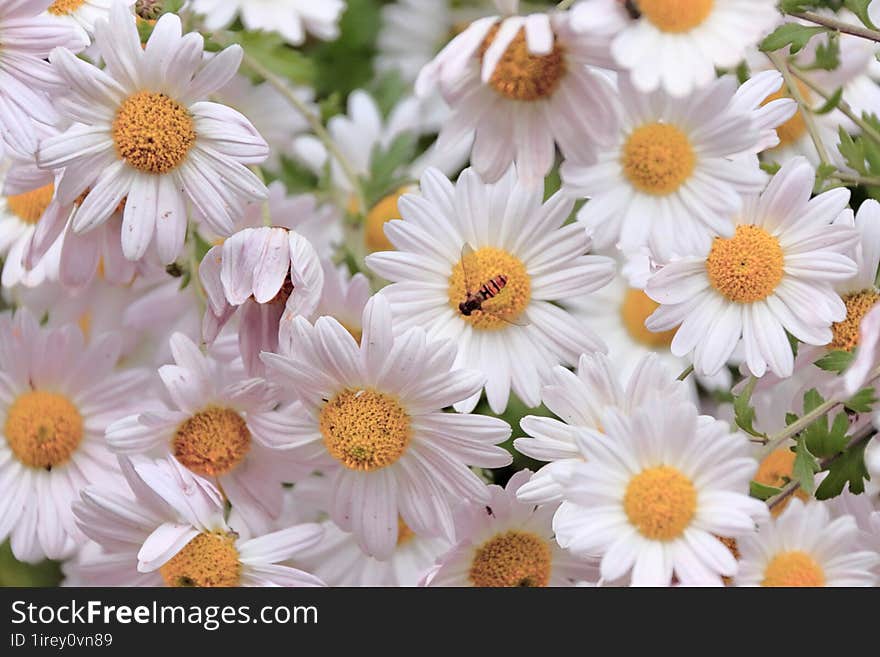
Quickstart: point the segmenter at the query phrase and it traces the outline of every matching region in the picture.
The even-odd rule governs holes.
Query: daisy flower
[[[574,203],[558,193],[543,203],[543,187],[521,184],[513,167],[497,184],[484,184],[472,168],[463,172],[455,185],[437,171],[428,169],[421,179],[421,194],[405,194],[398,203],[403,220],[386,223],[385,233],[397,251],[372,254],[365,259],[371,270],[394,283],[380,292],[390,301],[399,330],[421,325],[431,338],[449,338],[457,347],[457,367],[478,367],[486,377],[486,394],[491,407],[498,414],[506,408],[511,388],[530,408],[539,405],[541,382],[557,364],[574,365],[581,354],[606,350],[600,339],[555,303],[573,296],[590,293],[606,285],[614,276],[615,262],[607,257],[588,255],[591,240],[578,223],[565,225]],[[472,294],[499,277],[506,279],[502,290],[481,304],[481,308],[463,315],[461,307]],[[478,392],[455,407],[461,411],[471,411],[479,399]]]
[[[132,7],[137,0],[54,0],[46,10],[45,15],[61,25],[68,26],[74,30],[78,39],[82,42],[84,48],[89,46],[95,33],[95,24],[98,19],[109,19],[110,11],[114,3],[123,4],[127,7]]]
[[[428,342],[424,331],[415,327],[394,338],[389,304],[380,296],[374,297],[364,310],[363,333],[360,346],[340,323],[329,317],[320,318],[313,326],[300,316],[293,320],[293,339],[285,355],[263,353],[270,377],[299,399],[260,423],[261,437],[280,448],[287,448],[308,467],[325,470],[332,479],[328,509],[331,519],[343,530],[355,534],[363,551],[378,559],[387,560],[394,552],[398,536],[398,515],[418,535],[452,538],[452,503],[465,499],[488,501],[486,486],[467,466],[499,468],[511,463],[511,455],[498,445],[510,436],[510,426],[502,420],[485,416],[445,413],[441,410],[475,394],[484,381],[477,371],[454,369],[455,347],[451,342]]]
[[[528,415],[519,424],[528,437],[517,438],[513,443],[517,451],[536,460],[549,462],[518,490],[520,500],[535,503],[544,503],[562,500],[562,488],[554,477],[554,473],[584,458],[578,446],[578,436],[586,435],[583,430],[602,432],[602,417],[607,409],[615,408],[625,415],[630,415],[649,401],[656,398],[672,402],[681,402],[688,399],[688,390],[685,384],[675,379],[675,374],[666,369],[655,355],[649,355],[640,360],[624,387],[620,381],[617,362],[600,353],[589,355],[582,355],[575,373],[563,367],[554,367],[550,382],[542,390],[542,402],[557,418]]]
[[[857,267],[848,254],[859,235],[853,228],[831,224],[849,203],[850,190],[835,189],[810,199],[816,174],[805,158],[797,158],[782,167],[759,197],[749,198],[735,221],[735,233],[730,237],[718,237],[698,255],[688,256],[667,264],[648,281],[646,293],[662,305],[645,323],[651,331],[664,331],[678,327],[670,349],[679,357],[693,351],[696,371],[710,375],[722,368],[742,338],[746,365],[755,376],[762,377],[768,368],[779,377],[792,376],[793,354],[786,331],[805,344],[826,345],[833,339],[831,325],[846,318],[845,302],[834,292],[833,283],[851,278]]]
[[[604,39],[573,33],[567,11],[521,15],[494,16],[478,19],[454,39],[422,70],[416,83],[416,94],[423,97],[437,87],[453,112],[438,137],[438,149],[444,150],[474,130],[475,138],[471,160],[473,166],[487,182],[496,182],[515,161],[522,178],[532,184],[541,180],[554,165],[557,145],[565,158],[591,158],[598,147],[609,143],[618,126],[613,87],[607,79],[589,67],[603,64]]]
[[[137,261],[145,254],[154,237],[162,263],[173,263],[183,248],[187,227],[187,199],[191,200],[217,233],[229,234],[246,201],[266,198],[266,187],[246,166],[264,161],[269,148],[245,117],[228,107],[200,100],[224,85],[235,73],[243,55],[240,47],[232,46],[204,62],[203,38],[194,32],[182,37],[180,18],[167,13],[158,21],[146,46],[142,47],[134,17],[123,4],[113,4],[110,20],[96,21],[96,41],[107,65],[104,71],[74,56],[68,49],[55,49],[49,59],[69,90],[58,102],[61,110],[74,124],[60,134],[42,141],[36,158],[43,169],[64,169],[57,192],[60,202],[67,203],[89,190],[73,222],[74,232],[85,233],[109,219],[124,198],[122,245],[126,258]]]
[[[331,586],[384,587],[415,587],[439,556],[451,548],[451,543],[443,537],[420,536],[411,530],[402,519],[398,516],[397,540],[392,554],[387,560],[379,560],[369,556],[362,550],[355,535],[342,530],[330,520],[323,520],[324,535],[320,543],[298,554],[293,564],[317,576]],[[292,506],[296,509],[295,518],[315,507],[325,507],[330,496],[331,477],[314,476],[298,482],[291,491]]]
[[[0,87],[0,142],[4,141],[21,156],[28,156],[36,150],[38,136],[33,122],[53,126],[59,118],[49,94],[59,92],[64,86],[46,59],[55,47],[64,46],[78,51],[83,47],[74,30],[68,25],[60,24],[40,14],[53,4],[52,0],[0,0]]]
[[[28,311],[21,309],[13,316],[6,314],[0,315],[0,480],[0,541],[9,538],[13,553],[19,561],[35,562],[46,558],[65,559],[83,539],[70,512],[70,505],[85,485],[113,480],[118,474],[116,459],[105,447],[104,430],[111,422],[129,412],[131,398],[144,390],[147,380],[146,372],[139,370],[114,371],[119,357],[121,342],[118,335],[106,334],[85,346],[81,330],[71,325],[56,329],[43,329]]]
[[[153,462],[145,458],[120,459],[127,484],[114,489],[91,487],[82,492],[81,499],[72,506],[81,530],[102,548],[91,557],[80,558],[74,577],[88,586],[234,587],[239,586],[322,586],[323,582],[312,575],[278,563],[321,540],[322,530],[318,524],[302,524],[244,541],[226,521],[223,495],[209,482],[191,473],[172,460]]]
[[[456,513],[456,545],[438,559],[438,564],[426,579],[427,586],[520,587],[555,587],[570,586],[587,579],[596,580],[596,568],[594,563],[574,557],[556,543],[553,536],[552,520],[558,504],[532,505],[517,501],[517,492],[529,479],[531,471],[521,470],[512,477],[504,488],[496,485],[489,486],[491,500],[486,504],[465,503]]]
[[[274,390],[262,379],[247,378],[241,365],[227,363],[203,354],[191,340],[181,333],[171,337],[171,350],[176,364],[161,366],[159,373],[172,403],[167,407],[159,407],[125,417],[109,426],[106,433],[107,443],[114,452],[125,455],[159,453],[172,455],[185,468],[216,483],[229,501],[253,522],[263,519],[263,526],[281,513],[282,483],[295,476],[296,465],[288,456],[262,441],[259,432],[254,430],[254,419],[274,408],[277,403]]]
[[[761,144],[762,134],[751,110],[736,103],[737,83],[733,76],[726,76],[685,98],[676,98],[661,90],[645,96],[624,76],[618,80],[623,118],[614,146],[602,152],[594,163],[565,162],[561,170],[567,193],[574,197],[591,199],[578,213],[578,219],[591,229],[597,247],[604,248],[616,245],[624,251],[633,251],[647,244],[658,259],[667,260],[675,254],[692,252],[709,245],[715,235],[732,236],[731,216],[741,210],[744,194],[758,194],[766,183],[767,177],[754,158],[734,158],[740,153],[756,153]],[[760,84],[761,79],[743,84],[743,94],[749,94],[749,85]],[[782,83],[782,76],[772,74],[777,89]],[[783,101],[792,109],[792,101]]]
[[[246,30],[279,33],[289,44],[300,45],[306,41],[306,32],[324,40],[335,40],[339,34],[339,21],[346,8],[345,0],[323,0],[317,3],[313,0],[192,0],[190,5],[193,11],[204,16],[204,28],[212,31],[225,28],[239,15]]]
[[[616,409],[608,409],[602,419],[603,433],[584,431],[577,440],[586,462],[574,463],[558,474],[565,500],[555,515],[553,526],[559,543],[576,554],[601,555],[601,573],[604,580],[615,581],[630,573],[632,585],[670,585],[673,575],[684,585],[721,584],[721,576],[733,576],[738,568],[732,554],[719,537],[738,539],[754,531],[756,520],[768,516],[765,503],[748,496],[749,482],[758,464],[749,455],[749,443],[742,434],[730,434],[728,423],[700,416],[692,403],[653,399],[628,417]]]
[[[620,0],[588,0],[577,4],[572,10],[572,26],[588,35],[595,24],[610,24],[613,20],[618,30],[610,44],[610,50],[617,66],[630,73],[637,88],[644,92],[651,92],[661,87],[677,97],[686,97],[696,89],[710,83],[716,76],[716,69],[733,69],[740,63],[747,51],[757,44],[780,19],[776,0],[639,0],[632,9],[626,8]]]
[[[735,580],[736,586],[795,587],[842,587],[873,586],[877,579],[872,570],[880,561],[880,554],[858,550],[858,528],[854,519],[847,515],[832,520],[827,505],[815,502],[806,504],[795,498],[778,518],[761,526],[758,532],[739,541],[740,560],[738,573]]]
[[[249,228],[260,228],[268,225],[279,228],[285,228],[300,234],[308,240],[323,260],[332,257],[343,240],[343,217],[339,210],[331,203],[320,203],[314,194],[302,194],[290,195],[282,181],[276,180],[268,185],[268,198],[262,202],[254,202],[247,205],[241,218],[234,224],[233,233]],[[227,236],[212,232],[209,226],[202,222],[199,227],[200,234],[210,243],[221,246]]]
[[[208,251],[199,267],[199,277],[208,298],[208,305],[203,322],[203,336],[210,345],[234,313],[239,315],[239,346],[247,371],[256,377],[263,369],[259,357],[260,351],[278,351],[279,340],[289,341],[292,317],[299,315],[311,316],[319,302],[324,282],[323,271],[317,253],[308,240],[297,232],[282,227],[246,228]]]
[[[330,261],[324,260],[322,264],[324,271],[324,286],[320,302],[314,314],[315,317],[330,316],[334,318],[360,343],[363,329],[362,322],[363,313],[371,294],[369,278],[360,273],[351,275],[346,265],[334,266]]]

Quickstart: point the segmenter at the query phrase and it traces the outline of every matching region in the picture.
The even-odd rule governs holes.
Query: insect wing
[[[472,247],[465,241],[461,251],[461,263],[465,288],[466,296],[469,298],[474,291],[472,284],[472,279],[467,262],[473,257],[475,253]]]

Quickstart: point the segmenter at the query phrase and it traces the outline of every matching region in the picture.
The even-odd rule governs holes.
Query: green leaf
[[[844,2],[845,6],[857,16],[861,20],[864,25],[870,29],[877,30],[878,28],[871,20],[869,13],[868,8],[872,0],[845,0]]]
[[[393,191],[403,183],[398,174],[403,165],[411,161],[415,153],[417,142],[416,136],[410,133],[402,133],[395,138],[385,150],[378,144],[374,147],[371,158],[370,175],[364,190],[370,208],[385,196]]]
[[[878,400],[875,394],[875,390],[872,386],[861,390],[848,400],[844,402],[844,406],[848,409],[856,413],[866,413],[871,411],[874,405]]]
[[[827,353],[813,363],[822,370],[833,372],[840,374],[848,368],[855,356],[854,352],[842,350],[835,350]]]
[[[829,34],[827,42],[820,43],[816,48],[815,59],[807,68],[811,69],[834,70],[838,68],[841,62],[840,58],[839,33],[833,32]]]
[[[816,491],[816,499],[825,500],[835,497],[841,493],[848,483],[849,491],[855,494],[860,494],[864,492],[864,481],[870,478],[864,459],[864,454],[867,443],[863,443],[848,450],[830,465],[828,472]]]
[[[821,115],[828,114],[837,108],[842,98],[843,88],[839,87],[831,96],[822,107],[813,110],[813,113]]]
[[[755,481],[750,481],[750,496],[758,499],[762,501],[765,501],[781,492],[781,488],[765,485]]]
[[[759,47],[761,51],[767,52],[771,52],[779,50],[790,45],[790,53],[795,54],[804,48],[811,39],[818,34],[829,32],[828,28],[817,26],[807,26],[796,23],[785,23],[779,27],[762,41]]]
[[[788,339],[794,357],[796,358],[798,354],[798,350],[799,342],[796,337],[787,331],[786,330],[786,335]]]
[[[793,468],[793,479],[799,482],[800,486],[808,493],[812,493],[814,486],[814,476],[820,469],[819,463],[813,455],[809,452],[804,439],[800,439],[797,444],[795,451],[796,456]]]
[[[826,401],[816,388],[812,388],[805,393],[803,399],[804,413],[806,414],[814,410]]]
[[[849,419],[846,413],[841,411],[835,418],[829,430],[827,416],[819,419],[807,427],[803,433],[803,439],[809,452],[818,458],[824,458],[835,456],[845,448],[847,443],[846,433],[849,428]]]
[[[755,411],[750,401],[755,386],[758,380],[752,376],[740,395],[734,397],[733,403],[736,423],[742,430],[751,435],[757,437],[766,438],[766,434],[757,431],[754,427],[754,423],[756,416]]]
[[[272,72],[295,83],[313,86],[317,75],[314,62],[299,51],[294,49],[286,44],[281,36],[274,33],[241,31],[236,33],[236,37],[240,45],[255,59]]]

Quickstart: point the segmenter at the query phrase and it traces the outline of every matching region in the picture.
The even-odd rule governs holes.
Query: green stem
[[[880,43],[880,31],[869,29],[865,27],[853,25],[833,18],[807,11],[802,12],[790,12],[789,15],[844,33],[874,41]]]
[[[832,397],[798,419],[780,431],[769,437],[766,453],[771,453],[785,441],[799,433],[805,429],[811,424],[826,414],[831,410],[842,402]]]
[[[694,365],[692,364],[683,371],[681,373],[677,378],[678,381],[685,381],[690,375],[690,374],[694,372]]]

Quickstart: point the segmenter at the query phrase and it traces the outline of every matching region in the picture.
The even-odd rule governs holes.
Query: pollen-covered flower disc
[[[587,35],[598,25],[607,25],[606,30],[613,30],[610,48],[616,67],[629,72],[638,88],[644,92],[653,91],[661,87],[673,95],[684,97],[715,79],[716,69],[733,69],[744,57],[772,28],[779,18],[775,0],[636,0],[634,12],[626,8],[621,0],[587,0],[577,4],[572,11],[572,23],[575,29]]]
[[[734,76],[725,76],[686,98],[677,98],[659,90],[647,95],[639,92],[628,78],[620,76],[619,85],[623,121],[613,147],[602,151],[592,163],[565,162],[561,170],[567,193],[576,198],[589,198],[577,216],[592,232],[598,247],[618,246],[626,253],[647,245],[656,258],[664,262],[673,256],[687,254],[708,246],[715,235],[730,236],[733,229],[731,217],[742,209],[743,195],[760,193],[768,178],[751,156],[766,146],[767,118],[781,121],[784,114],[766,116],[745,102],[755,87],[774,83],[766,77],[752,80],[738,88]],[[778,88],[782,83],[781,75],[769,74]]]
[[[816,172],[802,157],[783,166],[760,196],[749,199],[736,221],[735,231],[731,237],[718,237],[698,255],[685,257],[667,264],[648,281],[646,292],[662,306],[647,320],[646,326],[653,331],[677,329],[671,348],[680,357],[693,351],[696,370],[709,375],[721,370],[742,338],[746,365],[757,376],[763,376],[768,368],[779,377],[791,376],[793,369],[793,355],[786,331],[808,345],[826,345],[833,340],[832,324],[846,318],[846,305],[833,288],[834,283],[847,280],[856,273],[856,266],[849,254],[859,235],[852,227],[832,223],[846,207],[850,194],[845,188],[832,190],[810,199]]]
[[[69,507],[85,486],[91,484],[119,484],[119,470],[115,457],[104,444],[104,430],[109,423],[129,411],[132,397],[147,386],[148,374],[145,370],[115,371],[121,348],[119,335],[106,333],[85,345],[82,333],[76,326],[68,325],[58,329],[43,329],[27,310],[19,310],[14,317],[7,315],[0,316],[0,494],[4,502],[0,507],[0,540],[9,539],[13,555],[20,561],[35,562],[46,558],[61,559],[68,557],[85,540],[74,521]]]
[[[561,484],[564,501],[554,516],[553,526],[559,543],[577,555],[600,555],[602,579],[612,582],[628,579],[634,585],[669,586],[674,577],[684,585],[720,585],[722,576],[734,576],[737,566],[733,555],[719,537],[737,539],[754,531],[755,520],[768,516],[766,504],[749,496],[749,482],[758,464],[749,455],[749,443],[742,434],[731,434],[727,423],[700,416],[690,403],[653,400],[626,418],[618,409],[609,409],[602,418],[603,433],[584,431],[577,441],[586,460],[563,469],[556,478]]]
[[[859,529],[853,517],[846,515],[833,519],[826,505],[815,501],[806,504],[795,498],[780,516],[760,526],[758,532],[738,542],[741,555],[739,570],[735,580],[736,586],[791,587],[840,587],[873,586],[878,581],[873,570],[880,562],[880,555],[872,551],[860,550]]]
[[[503,488],[496,485],[489,486],[491,498],[488,504],[466,503],[458,511],[456,518],[456,545],[438,558],[437,565],[426,575],[425,582],[427,586],[469,586],[485,588],[514,587],[549,587],[572,586],[581,581],[595,581],[598,575],[595,561],[588,558],[577,558],[559,546],[553,537],[552,518],[559,503],[539,505],[517,501],[517,493],[532,474],[528,469],[516,473]]]
[[[618,116],[613,100],[613,88],[606,78],[591,67],[606,63],[601,55],[603,40],[573,33],[569,24],[568,12],[523,16],[489,17],[476,20],[446,46],[421,72],[416,82],[416,94],[425,96],[437,88],[453,111],[440,133],[438,147],[442,150],[449,148],[473,130],[475,138],[471,159],[472,165],[487,182],[496,182],[514,162],[523,179],[531,184],[539,183],[553,166],[557,146],[566,158],[592,156],[597,148],[608,144],[617,128]]]
[[[42,141],[36,158],[40,167],[64,170],[57,193],[61,203],[69,203],[89,190],[72,224],[76,233],[87,232],[108,219],[125,199],[121,240],[125,256],[131,260],[141,259],[154,239],[162,263],[173,263],[183,248],[187,224],[186,202],[190,200],[215,232],[228,236],[247,201],[266,198],[266,187],[246,166],[264,161],[269,148],[247,119],[233,109],[203,100],[234,76],[243,55],[239,46],[232,46],[208,59],[203,54],[203,37],[194,33],[183,35],[179,17],[167,13],[158,21],[145,47],[141,46],[135,20],[123,4],[113,4],[109,21],[96,21],[96,42],[107,66],[102,70],[74,56],[68,49],[55,49],[50,60],[68,89],[57,105],[71,125],[60,134]]]
[[[497,445],[511,435],[508,423],[488,416],[445,413],[442,409],[473,395],[482,387],[483,377],[475,370],[453,369],[455,346],[449,342],[429,342],[423,330],[414,328],[394,337],[390,309],[385,298],[375,295],[364,311],[361,344],[336,320],[325,316],[312,325],[300,316],[293,320],[292,340],[283,355],[263,353],[270,378],[298,399],[274,414],[264,415],[250,425],[263,442],[288,451],[311,469],[324,469],[333,482],[327,507],[332,520],[343,530],[354,533],[366,554],[384,560],[393,554],[399,533],[398,516],[418,535],[452,538],[452,504],[461,499],[488,500],[486,486],[467,466],[500,467],[511,462],[510,454]]]
[[[230,525],[226,518],[225,498],[215,486],[184,468],[174,460],[153,460],[143,457],[123,457],[120,461],[125,479],[114,488],[95,486],[88,488],[72,508],[81,529],[93,542],[66,569],[69,580],[83,586],[245,587],[252,586],[314,587],[325,584],[313,575],[280,563],[315,545],[323,535],[323,529],[316,523],[296,524],[280,530],[253,532],[250,528]]]
[[[397,250],[372,254],[366,258],[369,268],[394,283],[380,293],[390,301],[398,330],[421,326],[431,337],[451,339],[457,347],[457,366],[478,368],[485,374],[487,399],[495,413],[504,411],[511,389],[531,407],[540,404],[540,385],[556,364],[574,365],[581,354],[605,350],[600,339],[554,302],[595,291],[609,282],[614,275],[615,261],[603,256],[589,255],[590,239],[577,223],[564,225],[574,204],[557,193],[544,203],[542,189],[522,184],[513,168],[496,184],[485,184],[472,169],[464,171],[455,185],[434,169],[422,176],[420,194],[405,194],[398,203],[403,219],[386,223],[385,234]],[[472,410],[480,397],[478,393],[455,407],[460,410]]]

